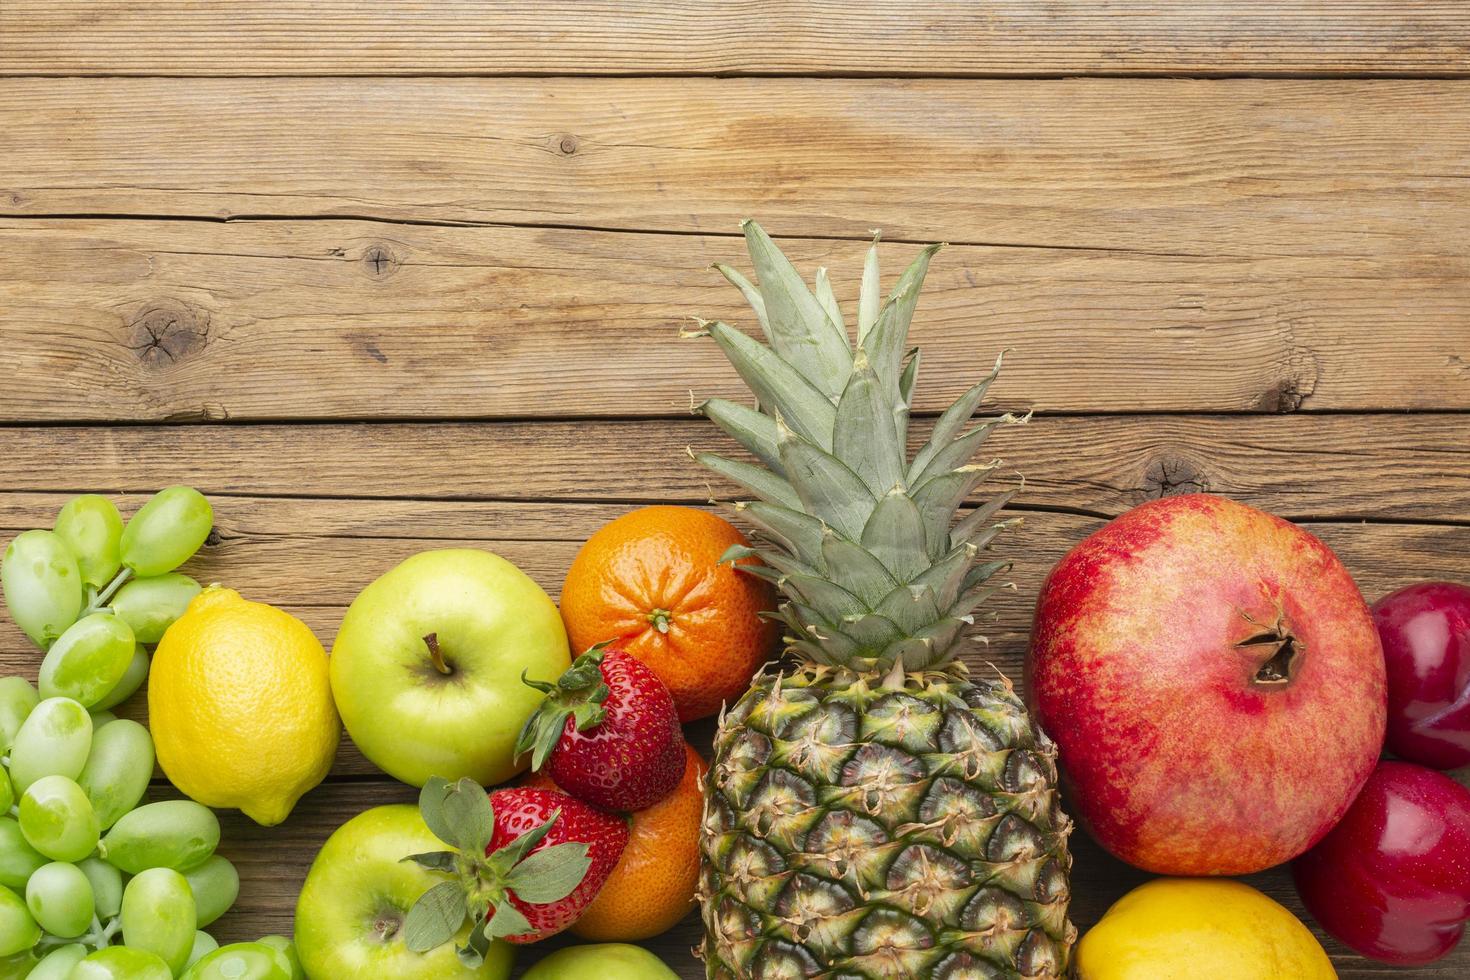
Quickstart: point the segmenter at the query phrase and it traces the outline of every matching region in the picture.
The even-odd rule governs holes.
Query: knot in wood
[[[141,363],[151,367],[167,367],[204,348],[208,339],[208,320],[205,314],[179,303],[170,301],[149,306],[129,324],[127,346],[136,353]]]
[[[1154,499],[1181,494],[1209,492],[1208,479],[1191,460],[1181,456],[1170,454],[1157,457],[1147,465],[1141,490],[1144,499]]]
[[[570,156],[576,153],[579,148],[579,141],[575,135],[569,134],[563,134],[554,138],[553,141],[557,151],[564,156]]]
[[[368,277],[377,280],[385,279],[392,275],[402,263],[387,245],[379,243],[369,245],[363,249],[360,260],[361,266]]]

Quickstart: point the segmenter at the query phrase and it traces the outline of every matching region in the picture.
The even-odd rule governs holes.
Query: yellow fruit
[[[1078,980],[1335,980],[1337,975],[1326,953],[1308,929],[1290,911],[1252,887],[1227,879],[1161,878],[1138,887],[1116,902],[1075,948]]]
[[[324,778],[335,754],[342,727],[331,695],[326,652],[307,626],[293,616],[268,605],[245,600],[233,590],[211,586],[193,600],[182,617],[165,633],[153,657],[148,690],[150,725],[160,766],[176,787],[199,803],[218,808],[238,808],[261,825],[272,826],[284,820],[300,797]]]

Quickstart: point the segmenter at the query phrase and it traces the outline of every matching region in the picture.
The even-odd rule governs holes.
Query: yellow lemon
[[[340,721],[331,696],[327,656],[320,642],[303,622],[273,606],[245,600],[233,590],[211,586],[193,600],[182,617],[165,633],[153,657],[148,690],[150,725],[160,766],[176,787],[199,803],[218,808],[238,808],[261,825],[272,826],[285,819],[301,795],[325,778],[340,738]]]
[[[1159,878],[1138,887],[1116,902],[1079,943],[1075,955],[1079,980],[1333,980],[1338,977],[1328,957],[1311,932],[1289,910],[1247,884],[1226,879]]]

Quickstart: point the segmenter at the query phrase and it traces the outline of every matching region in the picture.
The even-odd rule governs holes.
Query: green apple
[[[365,755],[390,775],[418,787],[437,774],[452,782],[467,776],[484,786],[504,782],[524,768],[513,748],[522,725],[544,697],[521,681],[523,672],[533,679],[554,682],[570,665],[568,642],[557,607],[539,586],[511,563],[487,551],[457,549],[425,552],[408,559],[365,588],[348,609],[329,659],[332,689],[346,729]]]
[[[415,805],[399,804],[376,807],[356,816],[333,833],[314,860],[298,898],[295,916],[295,948],[307,976],[314,978],[383,977],[398,980],[507,980],[515,951],[507,942],[494,942],[479,969],[471,970],[460,962],[455,949],[466,942],[470,927],[468,919],[451,941],[422,954],[409,951],[403,939],[403,925],[409,910],[425,891],[447,878],[403,859],[414,854],[443,850],[446,846],[428,828]]]
[[[648,950],[628,944],[608,943],[577,946],[560,950],[542,959],[524,974],[523,980],[677,980],[677,975]]]

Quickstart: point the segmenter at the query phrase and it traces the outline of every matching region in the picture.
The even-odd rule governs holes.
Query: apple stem
[[[424,637],[431,662],[439,673],[447,676],[452,674],[452,669],[444,659],[437,640],[437,634],[431,632]]]

